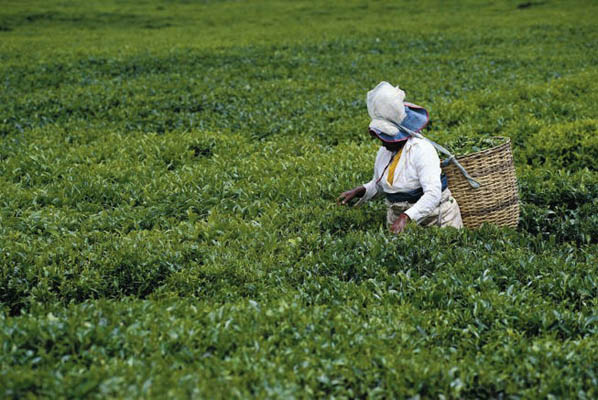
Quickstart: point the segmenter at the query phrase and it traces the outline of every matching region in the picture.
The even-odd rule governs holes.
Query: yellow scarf
[[[397,165],[402,153],[403,148],[401,148],[396,154],[388,170],[388,172],[387,181],[390,186],[392,186],[394,179],[394,173]]]

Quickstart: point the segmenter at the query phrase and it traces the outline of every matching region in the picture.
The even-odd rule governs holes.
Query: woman
[[[336,202],[345,205],[355,198],[360,198],[356,206],[375,197],[379,193],[385,193],[387,208],[387,223],[393,233],[402,233],[410,219],[423,226],[451,226],[459,229],[463,226],[458,204],[447,187],[446,177],[441,175],[440,160],[433,146],[427,141],[416,138],[401,130],[401,126],[415,132],[421,131],[428,123],[428,113],[424,108],[408,103],[404,103],[405,94],[399,87],[395,87],[387,82],[382,82],[367,94],[367,106],[371,121],[369,128],[370,134],[380,140],[382,145],[378,151],[375,163],[373,180],[363,185],[342,193]]]

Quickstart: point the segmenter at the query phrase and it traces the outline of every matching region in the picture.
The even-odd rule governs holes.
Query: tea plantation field
[[[3,0],[0,13],[0,398],[516,398],[598,398],[598,2],[591,0],[336,1],[98,0]],[[382,200],[354,210],[335,205],[338,193],[370,180],[377,146],[367,133],[366,92],[383,79],[402,86],[409,100],[427,107],[432,117],[425,135],[445,145],[459,137],[480,138],[502,135],[511,138],[519,183],[522,210],[518,229],[485,226],[478,230],[424,229],[412,225],[400,237],[388,233]]]

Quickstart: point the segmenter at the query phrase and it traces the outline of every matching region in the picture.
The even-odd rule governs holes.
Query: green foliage
[[[156,1],[10,2],[0,10],[0,179],[4,189],[0,204],[0,398],[306,398],[496,398],[596,398],[598,259],[598,153],[596,104],[598,99],[596,4],[592,1],[558,2],[437,2],[348,1],[317,4],[307,1]],[[519,182],[522,214],[518,230],[485,226],[476,231],[409,227],[405,235],[393,236],[385,229],[383,204],[374,201],[354,210],[335,205],[338,193],[369,180],[377,146],[366,133],[365,93],[382,79],[405,88],[408,100],[426,107],[432,115],[425,135],[461,154],[492,146],[497,135],[511,139]]]
[[[506,143],[506,138],[502,137],[491,137],[479,136],[473,137],[463,136],[459,136],[445,145],[454,155],[459,156],[467,155],[472,153],[476,153],[481,151],[490,149],[500,145]]]

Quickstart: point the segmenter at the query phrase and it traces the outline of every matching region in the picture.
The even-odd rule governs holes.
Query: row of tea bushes
[[[201,139],[192,133],[179,134],[124,136],[118,133],[98,133],[95,140],[74,145],[80,139],[72,133],[73,143],[65,153],[60,136],[45,135],[41,130],[32,132],[28,140],[9,142],[11,152],[6,151],[3,163],[5,185],[12,190],[3,200],[2,302],[13,312],[46,302],[80,301],[90,298],[131,295],[143,298],[159,289],[190,294],[199,292],[178,281],[202,283],[203,291],[212,292],[229,284],[229,278],[217,282],[215,290],[203,275],[211,264],[221,273],[237,264],[241,271],[247,257],[254,257],[255,273],[261,275],[273,265],[289,265],[310,254],[305,262],[319,264],[312,257],[314,253],[326,254],[327,241],[342,238],[350,231],[371,231],[382,227],[384,205],[375,202],[359,210],[336,208],[334,198],[344,189],[369,180],[376,144],[338,145],[335,151],[308,138],[296,138],[292,145],[284,146],[284,140],[254,143],[242,135],[204,134]],[[540,172],[530,167],[519,172],[522,202],[521,231],[532,236],[527,241],[547,240],[551,245],[596,243],[597,233],[596,175],[588,170],[571,173],[550,169]],[[370,249],[355,253],[339,248],[350,260],[363,257]],[[15,156],[32,145],[27,142],[38,143],[29,157]],[[411,263],[427,262],[431,250],[424,255],[414,255]],[[250,282],[252,270],[241,273]],[[237,272],[231,272],[230,280],[237,280]],[[393,258],[388,261],[396,265],[402,264]],[[515,262],[519,255],[514,253],[510,262]],[[169,282],[171,276],[175,277],[172,289]],[[372,259],[373,266],[383,260]]]
[[[529,276],[524,265],[488,270],[463,266],[453,270],[440,268],[432,274],[422,273],[406,265],[391,274],[382,272],[361,282],[343,281],[333,277],[312,277],[291,287],[283,286],[248,297],[232,296],[224,304],[202,299],[168,299],[145,301],[125,297],[118,301],[101,300],[63,307],[47,307],[44,313],[29,313],[9,319],[0,315],[0,342],[4,362],[13,367],[2,372],[2,396],[118,397],[126,393],[126,397],[288,397],[304,395],[346,397],[384,397],[389,394],[404,397],[416,395],[462,397],[554,396],[592,398],[595,394],[595,376],[591,367],[597,347],[592,338],[598,329],[593,296],[576,308],[545,296],[537,288],[553,280],[554,272],[547,269],[525,284],[512,284],[514,275]],[[562,273],[559,278],[564,284],[560,290],[577,285]]]

